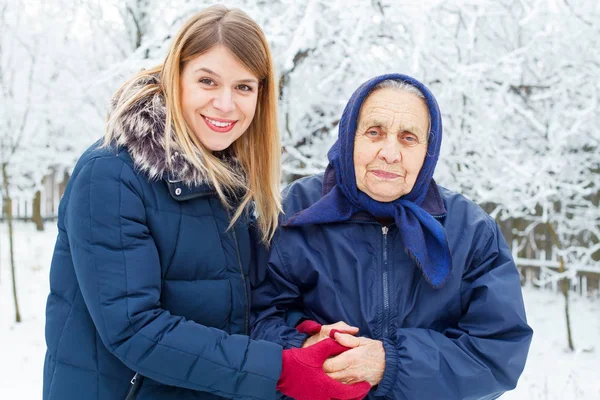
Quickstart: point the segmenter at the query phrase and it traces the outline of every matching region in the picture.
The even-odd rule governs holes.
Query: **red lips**
[[[231,131],[238,121],[234,120],[228,120],[216,118],[208,117],[202,115],[203,119],[207,125],[210,129],[217,132],[224,133]],[[214,123],[220,123],[218,125]]]

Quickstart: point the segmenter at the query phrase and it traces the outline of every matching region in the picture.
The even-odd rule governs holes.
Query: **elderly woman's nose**
[[[384,161],[389,164],[399,162],[402,157],[401,150],[401,146],[397,143],[386,143],[380,150],[378,155],[380,159]]]

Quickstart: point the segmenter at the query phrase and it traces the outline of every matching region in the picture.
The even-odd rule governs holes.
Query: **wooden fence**
[[[545,249],[534,251],[535,258],[525,258],[518,255],[518,242],[516,239],[512,241],[512,249],[513,257],[520,271],[522,284],[528,284],[556,291],[560,291],[558,271],[560,267],[559,258],[554,248],[552,250],[549,255]],[[570,266],[569,277],[570,275],[570,290],[582,296],[593,296],[600,297],[600,268],[596,269],[584,266],[574,268]]]
[[[12,205],[13,219],[20,221],[32,221],[35,212],[34,208],[39,206],[38,212],[43,221],[55,221],[58,216],[58,209],[60,200],[65,190],[70,175],[67,173],[59,177],[55,173],[45,176],[42,182],[42,187],[36,195],[39,197],[39,201],[36,201],[35,197],[31,199],[13,199]],[[5,200],[0,195],[0,221],[4,221],[6,217]]]

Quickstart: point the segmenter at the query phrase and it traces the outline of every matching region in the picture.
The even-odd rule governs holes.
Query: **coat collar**
[[[170,195],[172,196],[172,198],[178,201],[184,201],[199,197],[211,196],[217,194],[216,190],[211,186],[207,184],[191,185],[187,185],[180,181],[170,181],[167,179],[166,181]]]
[[[170,138],[170,152],[166,151],[166,106],[162,91],[158,90],[142,97],[127,108],[115,121],[113,135],[117,147],[125,147],[128,151],[136,170],[146,175],[149,180],[165,180],[173,197],[179,200],[194,194],[206,194],[215,190],[208,184],[208,178],[189,161],[175,140],[173,132],[169,132]],[[158,75],[146,75],[141,77],[132,85],[125,90],[118,91],[112,100],[109,115],[141,91],[151,86],[155,87],[160,85]],[[198,151],[197,156],[202,160],[202,155]],[[170,164],[166,161],[170,156]]]

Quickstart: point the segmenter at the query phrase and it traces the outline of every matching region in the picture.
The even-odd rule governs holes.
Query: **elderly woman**
[[[326,338],[333,328],[342,328],[346,332],[359,332],[357,336],[333,332],[333,336],[342,344],[354,348],[325,362],[324,369],[333,378],[345,383],[365,381],[373,386],[368,398],[419,399],[492,399],[515,387],[525,363],[532,335],[526,320],[517,268],[496,223],[478,206],[461,195],[441,187],[432,178],[439,154],[442,135],[441,115],[435,98],[423,84],[407,76],[395,74],[376,77],[360,86],[350,100],[340,121],[339,138],[329,152],[329,165],[324,173],[297,181],[286,190],[284,203],[285,217],[255,283],[252,302],[255,312],[253,336],[281,344],[285,348],[305,346]],[[290,315],[305,318],[298,331],[289,327]]]

